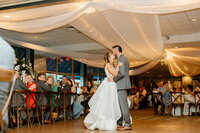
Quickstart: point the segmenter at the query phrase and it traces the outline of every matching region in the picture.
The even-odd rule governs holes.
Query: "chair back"
[[[195,99],[195,104],[200,104],[200,91],[195,91],[194,94],[194,99],[195,97],[194,101]]]
[[[10,83],[11,88],[10,89],[8,97],[6,102],[5,105],[2,110],[0,108],[0,121],[2,133],[4,131],[3,126],[3,116],[5,115],[6,111],[8,108],[12,95],[13,91],[16,78],[16,72],[12,70],[2,69],[0,69],[0,82],[6,82]]]
[[[162,103],[163,101],[162,97],[162,93],[161,92],[157,93],[154,92],[153,95],[152,95],[154,100],[156,104]]]
[[[180,92],[170,92],[171,96],[172,105],[173,104],[183,104],[184,102],[184,98],[182,97],[182,93]]]

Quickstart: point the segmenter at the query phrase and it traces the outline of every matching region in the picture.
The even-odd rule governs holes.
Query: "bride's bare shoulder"
[[[104,66],[109,67],[111,66],[110,63],[105,63],[107,64]]]

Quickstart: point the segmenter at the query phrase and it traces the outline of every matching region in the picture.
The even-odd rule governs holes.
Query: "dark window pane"
[[[74,60],[74,74],[76,75],[80,75],[81,63],[77,61]]]
[[[56,58],[46,58],[47,71],[51,71],[56,72]]]
[[[105,72],[103,68],[100,68],[99,71],[99,73],[104,74]]]
[[[15,51],[16,57],[16,58],[23,59],[21,58],[26,58],[26,50],[27,49],[23,48],[12,46]]]
[[[93,69],[94,73],[98,73],[98,69],[100,68],[95,68]]]
[[[72,60],[71,59],[69,60],[66,59],[66,57],[61,57],[63,58],[59,58],[58,61],[58,72],[67,73],[71,74],[72,72]]]

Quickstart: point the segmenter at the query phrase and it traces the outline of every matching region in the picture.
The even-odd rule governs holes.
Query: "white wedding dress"
[[[108,82],[108,79],[106,79],[110,76],[112,76],[108,71],[106,65],[105,68],[105,72],[107,77],[101,84],[98,89],[92,97],[89,102],[90,110],[90,112],[86,117],[84,121],[84,123],[88,129],[92,130],[96,129],[103,130],[116,130],[117,126],[117,120],[121,117],[121,113],[118,101],[118,96],[117,92],[116,83],[114,82]]]

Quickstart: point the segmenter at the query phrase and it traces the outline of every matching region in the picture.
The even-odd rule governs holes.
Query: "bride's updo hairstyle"
[[[105,54],[104,59],[106,63],[109,63],[110,52],[109,52]]]

